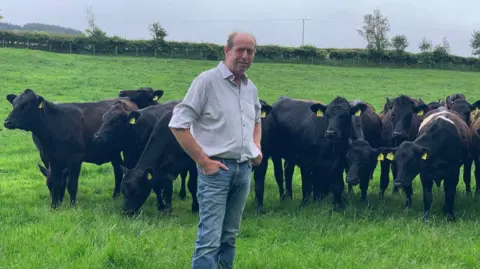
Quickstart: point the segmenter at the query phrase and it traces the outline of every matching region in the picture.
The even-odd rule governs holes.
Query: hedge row
[[[29,47],[34,47],[57,52],[83,53],[108,54],[127,54],[164,56],[181,53],[200,52],[202,59],[219,60],[223,55],[223,45],[207,43],[174,42],[168,41],[157,44],[150,40],[127,40],[117,37],[110,37],[103,40],[93,40],[89,37],[53,35],[44,33],[0,31],[0,46]],[[480,60],[472,57],[462,57],[435,52],[420,53],[416,54],[407,52],[401,53],[393,51],[378,52],[361,49],[336,49],[332,48],[320,49],[313,46],[291,47],[285,47],[273,45],[263,45],[258,47],[256,57],[272,60],[307,59],[313,62],[327,59],[339,61],[363,61],[380,64],[384,62],[408,65],[421,64],[433,65],[437,64],[448,65],[462,65],[474,67],[480,67]]]

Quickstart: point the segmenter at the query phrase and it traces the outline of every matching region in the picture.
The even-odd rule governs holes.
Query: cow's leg
[[[342,200],[342,195],[344,191],[345,187],[343,177],[343,170],[342,168],[341,172],[336,172],[332,173],[332,182],[333,202],[334,210],[338,211],[339,210],[344,208],[344,204]]]
[[[469,195],[471,194],[471,170],[473,161],[472,158],[468,157],[466,158],[465,159],[464,166],[463,170],[464,169],[463,179],[465,184],[466,194]]]
[[[380,162],[381,166],[380,186],[379,198],[382,200],[384,199],[385,190],[386,190],[389,184],[389,180],[390,166],[391,162],[386,160]]]
[[[163,197],[165,201],[165,207],[163,211],[166,213],[170,213],[172,210],[172,206],[173,186],[173,181],[167,178],[162,178],[161,180],[162,182],[161,183],[163,191]]]
[[[369,185],[369,178],[362,178],[360,181],[361,197],[361,201],[366,201],[366,197]]]
[[[397,176],[397,166],[393,161],[391,165],[393,178],[395,180]],[[394,185],[392,189],[392,194],[398,194],[399,192],[399,187],[397,187]]]
[[[312,179],[310,169],[308,169],[304,167],[300,167],[301,174],[302,180],[302,196],[303,194],[301,206],[306,206],[308,203],[309,198],[312,193]]]
[[[181,200],[185,200],[186,198],[186,182],[187,174],[188,170],[185,170],[180,173],[181,179],[181,187],[179,193],[179,197]]]
[[[50,161],[51,176],[50,181],[46,183],[49,187],[51,196],[51,208],[55,209],[59,207],[63,199],[66,187],[66,181],[63,175],[63,171],[66,167],[66,166],[56,161]]]
[[[198,172],[195,165],[189,169],[189,178],[187,187],[188,187],[190,194],[191,192],[192,200],[191,209],[192,213],[195,213],[199,211],[199,204],[197,198],[197,188]]]
[[[423,189],[423,192],[424,213],[423,219],[426,220],[428,219],[431,208],[431,206],[433,199],[432,189],[434,180],[432,177],[427,174],[422,174],[422,172],[420,176],[421,180]]]
[[[443,210],[445,214],[448,221],[455,221],[456,218],[454,212],[454,206],[456,194],[456,190],[459,180],[460,168],[458,167],[447,176],[444,181],[445,204],[444,205]]]
[[[154,171],[153,177],[150,181],[152,185],[151,186],[156,195],[157,205],[157,210],[160,211],[164,211],[166,207],[164,201],[164,191],[162,183],[162,180],[169,180],[165,178],[159,178]]]
[[[282,158],[276,156],[272,156],[271,158],[273,163],[274,169],[274,174],[279,190],[280,195],[280,199],[283,199],[284,195],[284,189],[283,184],[284,180],[283,175],[283,171]]]
[[[475,193],[476,195],[480,195],[480,154],[474,157],[475,165],[475,173],[476,189]]]
[[[69,165],[68,174],[68,184],[67,186],[70,197],[70,206],[74,206],[76,203],[76,198],[78,187],[78,181],[81,169],[82,163],[80,162],[81,163],[76,163]]]
[[[259,166],[255,168],[253,174],[254,172],[255,192],[256,201],[257,203],[256,210],[259,214],[264,212],[264,189],[266,172],[268,168],[268,158],[264,158]]]
[[[295,165],[295,162],[286,160],[284,163],[285,165],[284,169],[285,179],[285,183],[286,191],[284,197],[284,199],[292,198],[293,194],[292,187],[293,177]]]
[[[113,168],[114,172],[115,185],[114,188],[112,196],[114,199],[118,197],[120,193],[121,189],[120,189],[122,178],[123,180],[123,173],[121,169],[122,160],[121,157],[120,153],[112,160],[111,164]]]

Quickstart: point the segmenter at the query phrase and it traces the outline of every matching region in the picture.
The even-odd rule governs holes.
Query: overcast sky
[[[167,40],[186,41],[203,41],[224,44],[228,33],[235,30],[243,30],[251,32],[256,35],[259,44],[273,44],[299,46],[302,41],[302,18],[308,19],[305,23],[305,44],[311,44],[320,47],[331,47],[342,48],[365,47],[366,43],[356,32],[362,25],[362,16],[378,8],[389,19],[391,26],[390,37],[396,34],[404,34],[408,36],[410,43],[407,51],[418,52],[418,45],[424,35],[438,45],[444,36],[448,38],[451,48],[451,53],[463,56],[472,56],[469,41],[474,29],[480,30],[479,0],[362,0],[253,0],[231,1],[209,0],[138,0],[132,1],[120,0],[4,0],[0,4],[1,13],[4,17],[4,21],[22,25],[29,22],[38,22],[63,26],[83,30],[87,28],[85,9],[91,5],[96,16],[97,25],[111,35],[116,35],[131,39],[142,39],[149,38],[148,25],[155,21],[159,21],[168,33]]]

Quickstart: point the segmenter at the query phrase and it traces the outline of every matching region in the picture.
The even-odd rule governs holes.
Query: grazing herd
[[[428,218],[432,202],[432,188],[434,183],[439,187],[443,181],[445,200],[443,210],[448,220],[455,220],[454,203],[462,165],[464,169],[463,179],[467,193],[471,193],[471,166],[475,162],[476,193],[480,195],[480,112],[480,100],[470,104],[463,94],[454,94],[430,103],[404,95],[386,99],[383,109],[379,114],[370,104],[358,99],[351,101],[337,96],[327,104],[319,101],[296,99],[281,95],[271,106],[262,99],[262,151],[265,159],[253,170],[257,211],[264,212],[264,189],[266,172],[271,159],[281,201],[292,197],[292,179],[295,165],[300,168],[302,185],[302,206],[332,194],[334,210],[344,208],[343,195],[347,182],[349,192],[359,184],[362,202],[367,199],[368,187],[378,163],[381,169],[379,198],[383,199],[389,183],[390,167],[393,175],[393,193],[403,188],[406,208],[412,205],[412,181],[419,174],[423,190],[424,218]],[[140,209],[153,190],[156,194],[158,210],[168,212],[172,211],[173,181],[180,175],[182,183],[179,195],[181,199],[186,199],[186,184],[192,197],[191,212],[198,212],[196,164],[182,149],[168,127],[174,107],[181,101],[158,102],[165,92],[148,88],[141,88],[134,90],[120,90],[117,97],[93,102],[53,103],[30,89],[24,90],[20,95],[10,94],[6,96],[13,108],[4,122],[5,129],[30,131],[43,163],[38,165],[50,192],[52,208],[57,208],[62,202],[67,189],[71,206],[76,205],[78,181],[82,163],[104,164],[111,163],[114,173],[113,199],[123,194],[123,214],[134,214]]]

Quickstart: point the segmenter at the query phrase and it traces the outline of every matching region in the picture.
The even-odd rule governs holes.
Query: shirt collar
[[[233,81],[234,74],[230,71],[223,61],[220,61],[217,67],[220,71],[221,74],[224,79],[229,78]],[[247,84],[248,80],[248,76],[244,73],[242,77],[241,76],[241,81],[245,84]]]

